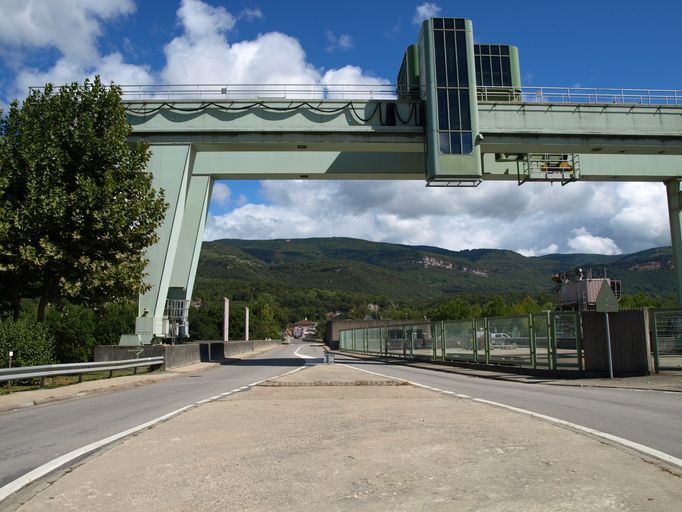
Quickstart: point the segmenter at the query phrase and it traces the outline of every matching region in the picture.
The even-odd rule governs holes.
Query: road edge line
[[[63,466],[79,458],[107,445],[167,420],[197,406],[221,399],[241,391],[247,390],[265,381],[278,378],[299,371],[306,366],[302,366],[293,370],[265,379],[204,399],[195,402],[170,412],[139,425],[94,442],[60,456],[34,469],[12,481],[0,487],[0,504],[15,493],[36,481],[44,477]]]
[[[492,401],[460,394],[454,394],[457,398],[468,399],[477,402],[506,409],[515,412],[547,421],[555,424],[573,429],[626,447],[651,457],[655,458],[682,469],[682,459],[639,443],[605,432],[550,416]],[[440,391],[436,388],[404,379],[397,378],[360,368],[346,364],[341,365],[375,375],[402,381],[420,388],[425,389],[449,396],[453,396],[452,392],[444,391]]]

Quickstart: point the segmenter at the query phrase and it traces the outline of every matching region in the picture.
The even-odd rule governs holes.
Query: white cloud
[[[430,18],[439,16],[441,11],[441,7],[434,3],[425,2],[417,6],[413,19],[413,23],[417,25],[423,21]]]
[[[184,30],[185,37],[192,41],[199,41],[209,38],[219,38],[233,28],[236,22],[235,18],[223,7],[214,7],[199,0],[182,0],[181,4],[177,12],[177,15]]]
[[[221,182],[217,182],[213,185],[211,198],[211,202],[218,205],[218,206],[225,207],[229,205],[231,197],[231,191],[229,187],[225,184]]]
[[[621,253],[622,252],[614,241],[610,238],[595,236],[588,232],[586,228],[583,227],[572,230],[572,237],[568,240],[567,244],[571,251],[577,253],[592,253],[612,255]]]
[[[264,17],[262,12],[259,8],[245,8],[238,14],[238,19],[244,19],[248,21],[254,21],[258,19],[263,19]]]
[[[135,9],[134,0],[109,0],[105,1],[89,0],[0,0],[0,45],[18,50],[26,48],[55,47],[68,59],[79,62],[91,61],[97,57],[96,39],[102,32],[102,23],[116,17],[133,13]]]
[[[528,249],[521,249],[517,251],[521,254],[528,257],[532,257],[545,255],[550,254],[555,254],[559,252],[559,246],[556,244],[551,244],[545,248],[539,249],[534,248]]]
[[[261,184],[265,205],[246,205],[224,215],[209,219],[206,239],[227,238],[279,238],[315,236],[346,236],[378,241],[439,246],[453,250],[480,248],[506,248],[528,255],[540,255],[560,252],[583,252],[615,254],[669,244],[669,236],[652,232],[650,236],[627,230],[620,232],[611,228],[610,219],[620,217],[621,196],[632,196],[621,184],[596,184],[578,183],[565,187],[550,187],[544,184],[530,184],[520,187],[513,183],[486,182],[476,189],[427,188],[420,182],[370,181],[266,181]],[[664,202],[664,188],[652,188],[650,200],[657,203]],[[665,211],[652,220],[653,224],[667,224]]]
[[[100,75],[105,83],[112,81],[121,84],[146,84],[154,81],[148,67],[124,63],[121,54],[115,51],[103,56],[98,52],[97,39],[102,33],[102,24],[135,11],[134,0],[110,0],[106,2],[91,0],[0,0],[0,43],[6,63],[15,70],[16,77],[13,89],[7,91],[8,97],[23,97],[30,86],[41,86],[48,82],[59,84],[74,82]],[[23,60],[25,53],[42,48],[55,48],[61,55],[49,69],[36,69],[24,67]]]
[[[328,43],[326,50],[328,52],[332,52],[337,49],[345,50],[349,50],[353,47],[353,43],[352,36],[346,34],[342,34],[338,36],[331,31],[327,31],[326,36]]]

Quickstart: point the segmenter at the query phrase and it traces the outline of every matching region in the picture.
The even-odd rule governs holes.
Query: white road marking
[[[194,404],[181,408],[132,428],[87,445],[81,448],[72,451],[40,466],[0,488],[0,502],[12,494],[34,481],[46,475],[64,465],[76,459],[110,443],[166,420],[183,412],[193,407]]]
[[[320,359],[314,356],[309,356],[304,354],[300,354],[299,351],[306,346],[301,346],[295,351],[294,355],[295,355],[300,358],[305,359]]]
[[[496,402],[485,399],[475,398],[462,394],[453,394],[459,398],[464,398],[481,403],[503,408],[529,416],[544,420],[585,433],[602,438],[640,452],[651,457],[659,459],[682,469],[682,459],[639,443],[634,442],[627,439],[557,418]],[[436,389],[422,384],[404,379],[400,379],[383,374],[356,367],[346,364],[341,365],[375,375],[387,378],[398,380],[418,387],[436,391]],[[452,392],[444,391],[440,391],[441,394],[451,395]]]
[[[257,382],[228,391],[193,403],[151,420],[144,423],[69,452],[46,463],[25,474],[0,488],[0,503],[9,496],[33,482],[43,477],[65,465],[104,446],[162,422],[197,406],[223,398],[241,391],[247,390],[269,379],[264,379]],[[305,367],[300,367],[271,378],[278,378],[299,371]]]

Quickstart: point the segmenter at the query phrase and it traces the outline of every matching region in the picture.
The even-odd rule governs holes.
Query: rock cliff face
[[[450,261],[428,256],[424,256],[416,262],[425,268],[440,268],[448,270],[458,271],[464,273],[469,273],[481,277],[489,277],[489,272],[483,269],[479,269],[464,265],[458,265]]]
[[[649,261],[642,262],[631,266],[628,270],[640,272],[645,271],[668,270],[672,270],[674,266],[672,259],[661,259],[663,260]]]

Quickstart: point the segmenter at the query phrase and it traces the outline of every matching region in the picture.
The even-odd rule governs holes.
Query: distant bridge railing
[[[395,100],[404,92],[413,94],[414,90],[395,84],[382,83],[378,84],[158,84],[120,85],[123,101],[162,100],[189,101],[193,100],[232,101],[341,100]],[[661,105],[682,106],[682,90],[633,89],[617,88],[534,87],[525,86],[517,88],[507,87],[477,87],[479,101],[498,102],[592,104]],[[45,87],[30,87],[30,90],[41,90]]]
[[[24,367],[6,368],[0,369],[0,382],[36,378],[41,378],[41,388],[45,378],[64,375],[80,375],[102,371],[109,371],[109,377],[111,377],[114,370],[127,369],[134,369],[136,374],[137,368],[144,367],[161,367],[164,363],[164,356],[114,361],[60,364]]]
[[[398,97],[399,86],[391,84],[234,84],[177,84],[173,85],[121,85],[122,99],[127,101],[142,100],[188,100],[241,101],[316,100],[392,100]]]
[[[479,101],[534,103],[602,104],[651,105],[657,106],[668,105],[675,105],[682,106],[682,90],[629,89],[609,88],[581,88],[559,87],[524,87],[517,88],[487,87],[478,87],[478,95]]]

